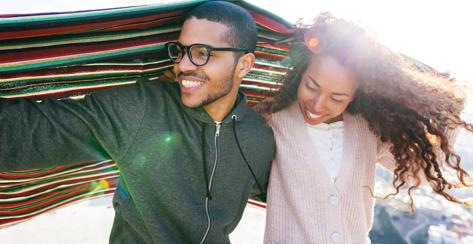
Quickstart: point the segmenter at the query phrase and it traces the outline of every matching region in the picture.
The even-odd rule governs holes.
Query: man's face
[[[186,53],[179,63],[175,64],[173,68],[178,80],[181,91],[181,100],[186,107],[196,108],[201,106],[217,108],[221,105],[226,104],[233,104],[235,96],[230,94],[238,93],[239,84],[235,84],[235,69],[236,63],[233,52],[225,51],[213,51],[208,63],[202,66],[195,66],[189,59]],[[193,44],[205,44],[214,47],[231,47],[223,38],[229,28],[223,24],[202,19],[190,18],[184,22],[178,41],[181,44],[187,46]]]

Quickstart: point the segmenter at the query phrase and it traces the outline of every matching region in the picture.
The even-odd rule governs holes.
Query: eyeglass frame
[[[202,66],[206,65],[209,61],[213,51],[223,51],[244,52],[245,55],[246,54],[250,52],[246,49],[242,48],[222,47],[214,47],[206,44],[196,43],[189,45],[184,45],[179,42],[175,41],[171,42],[164,43],[167,49],[168,55],[172,62],[176,63],[180,63],[186,53],[193,65],[198,66]],[[206,48],[207,48],[209,54],[208,55],[206,61],[202,64],[196,64],[193,59],[190,50],[195,46],[202,46]],[[176,45],[179,47],[183,50],[184,50],[184,54],[183,55],[180,59],[180,61],[177,61],[177,59],[173,59],[170,53],[169,46],[172,44]]]

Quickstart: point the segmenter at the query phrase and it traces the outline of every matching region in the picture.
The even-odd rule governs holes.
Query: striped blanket
[[[177,39],[186,12],[201,1],[186,1],[184,2],[88,11],[18,15],[0,15],[0,96],[7,99],[22,98],[38,99],[51,98],[62,98],[81,95],[98,90],[135,83],[140,76],[155,80],[172,65],[164,49],[164,43]],[[50,210],[83,199],[113,194],[120,173],[113,161],[102,162],[79,162],[73,165],[52,168],[0,173],[0,227],[20,222]],[[249,98],[249,103],[253,105],[264,99],[267,95],[279,87],[278,81],[286,72],[287,44],[294,30],[293,26],[277,16],[246,2],[238,1],[236,3],[249,10],[257,22],[258,32],[257,60],[254,69],[244,78],[241,88]]]

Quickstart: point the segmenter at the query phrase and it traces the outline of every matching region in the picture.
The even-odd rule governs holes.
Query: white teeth
[[[308,111],[306,112],[307,116],[311,119],[317,119],[321,117],[323,115],[317,115],[312,113]]]
[[[182,80],[181,84],[182,84],[183,87],[188,88],[193,88],[199,86],[203,84],[203,82],[194,81],[188,80]]]

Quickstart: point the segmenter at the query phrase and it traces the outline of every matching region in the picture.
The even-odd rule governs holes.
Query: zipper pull
[[[215,136],[219,136],[221,126],[221,122],[215,122],[216,126],[216,129]]]

